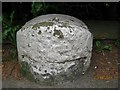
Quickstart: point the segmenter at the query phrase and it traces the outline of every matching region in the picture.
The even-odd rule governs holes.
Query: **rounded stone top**
[[[92,49],[92,42],[93,38],[87,27],[82,21],[71,16],[59,14],[50,14],[46,15],[43,15],[35,18],[27,22],[17,33],[17,44],[19,61],[22,62],[27,62],[30,67],[31,72],[36,80],[36,78],[42,81],[47,81],[43,79],[50,79],[51,81],[51,77],[58,81],[61,80],[68,78],[71,79],[71,77],[76,77],[77,74],[78,76],[86,71],[89,66],[90,62],[91,55]]]
[[[26,23],[18,33],[19,33],[20,31],[23,36],[27,36],[28,39],[29,37],[29,42],[32,41],[34,41],[36,47],[40,46],[39,49],[47,54],[49,58],[55,58],[50,60],[53,60],[49,62],[58,62],[68,60],[72,60],[74,56],[74,58],[80,58],[80,56],[79,54],[81,49],[85,47],[84,44],[80,43],[82,41],[86,40],[87,36],[91,36],[91,34],[88,30],[87,26],[81,21],[71,16],[58,14],[50,14],[46,15],[43,15],[33,19]],[[67,55],[64,55],[67,50]],[[33,56],[36,56],[37,58],[37,54]],[[58,60],[58,57],[62,57],[60,58]],[[26,38],[25,40],[27,40]],[[37,44],[38,43],[40,44]],[[80,47],[82,48],[79,48]]]
[[[27,22],[25,25],[26,26],[33,24],[39,23],[42,22],[48,21],[48,20],[52,22],[58,22],[58,23],[62,21],[65,21],[67,23],[71,23],[75,24],[79,26],[85,26],[85,28],[87,28],[85,24],[80,20],[72,16],[60,14],[48,14],[46,15],[42,15],[35,18]]]

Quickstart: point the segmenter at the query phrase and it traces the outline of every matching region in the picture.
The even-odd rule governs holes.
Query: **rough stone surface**
[[[92,51],[92,45],[93,37],[91,33],[89,31],[86,25],[81,21],[73,17],[67,15],[55,14],[50,14],[48,15],[43,15],[33,19],[25,24],[17,33],[17,44],[19,61],[21,66],[21,72],[30,79],[34,80],[39,83],[42,84],[47,84],[52,85],[57,83],[61,83],[65,81],[71,81],[76,79],[76,78],[81,76],[86,71],[90,64],[91,55]]]

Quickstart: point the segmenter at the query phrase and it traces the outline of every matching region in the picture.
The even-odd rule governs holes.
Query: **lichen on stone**
[[[38,27],[43,26],[41,27],[53,26],[55,24],[52,22],[42,22],[38,23],[35,23],[37,24],[33,25],[32,29],[36,30]]]
[[[64,36],[61,30],[56,30],[55,28],[53,35],[54,36],[58,36],[58,38],[64,38]]]
[[[60,27],[64,27],[67,28],[68,27],[68,23],[63,22],[59,22],[62,24],[58,26]]]
[[[55,17],[51,20],[54,21],[59,22],[59,18]]]

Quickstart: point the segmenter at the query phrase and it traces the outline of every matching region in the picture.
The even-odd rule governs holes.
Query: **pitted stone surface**
[[[82,75],[86,71],[90,64],[91,55],[92,51],[92,44],[93,38],[86,25],[81,21],[73,17],[67,15],[55,14],[51,14],[47,15],[43,15],[33,19],[25,24],[17,33],[17,41],[18,55],[20,63],[23,62],[27,63],[29,67],[30,72],[35,80],[40,83],[51,83],[53,82],[58,83],[62,81],[72,80],[78,76]],[[21,69],[23,66],[21,65]]]

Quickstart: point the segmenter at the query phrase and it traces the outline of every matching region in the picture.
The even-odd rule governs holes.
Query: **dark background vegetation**
[[[106,2],[101,3],[95,2],[97,3],[91,3],[93,2],[90,3],[86,2],[88,3],[72,2],[44,2],[46,3],[40,2],[42,3],[38,3],[44,5],[42,6],[40,11],[38,12],[36,16],[42,15],[45,14],[51,14],[55,13],[60,14],[65,14],[73,16],[78,18],[82,20],[92,20],[90,19],[95,20],[120,20],[120,8],[119,10],[120,6],[119,3],[104,3]],[[13,11],[15,11],[15,17],[14,19],[15,21],[18,20],[24,23],[25,22],[33,18],[33,14],[31,12],[32,6],[31,8],[32,2],[31,3],[25,2],[21,3],[17,2],[13,3],[12,2],[8,3],[9,2],[5,2],[3,3],[2,4],[3,9],[2,7],[3,16],[4,14],[9,15],[11,15],[9,14]]]
[[[115,20],[119,21],[120,19],[120,4],[116,2],[117,3],[103,2],[100,3],[96,2],[86,2],[88,3],[82,2],[83,3],[79,2],[3,2],[2,5],[2,15],[3,19],[2,26],[2,37],[3,43],[7,42],[14,44],[12,45],[16,45],[16,33],[25,23],[26,22],[38,16],[46,14],[64,14],[73,16],[79,19],[84,21],[85,20]]]

